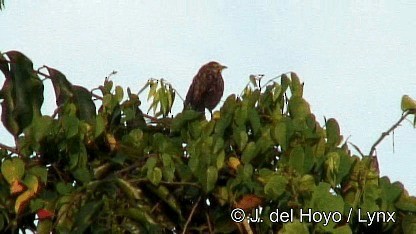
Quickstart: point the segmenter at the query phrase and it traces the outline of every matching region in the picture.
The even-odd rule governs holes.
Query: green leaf
[[[217,168],[213,166],[209,166],[207,170],[207,177],[206,175],[207,181],[206,186],[204,188],[206,192],[209,192],[214,189],[217,181],[218,176],[218,172]]]
[[[291,91],[293,96],[297,96],[302,97],[303,95],[303,85],[301,83],[299,78],[296,73],[292,72],[291,73]]]
[[[325,162],[326,172],[326,176],[327,182],[328,180],[332,187],[335,187],[336,185],[338,170],[340,163],[340,155],[336,152],[331,152],[326,155],[327,159]]]
[[[288,146],[287,137],[288,132],[287,131],[287,126],[285,122],[283,121],[278,121],[280,122],[276,123],[271,132],[272,139],[279,145],[281,146],[282,150],[286,150]]]
[[[353,233],[350,226],[348,225],[343,225],[339,227],[333,230],[335,231],[332,233],[341,234],[351,234]]]
[[[149,214],[149,213],[144,210],[135,208],[128,208],[126,211],[122,212],[125,216],[130,218],[140,223],[145,226],[147,225],[151,225],[154,228],[158,227],[157,224],[158,224]]]
[[[29,174],[28,174],[24,177],[23,182],[28,188],[28,190],[32,191],[34,194],[37,193],[40,187],[40,184],[38,178],[36,176]]]
[[[56,189],[59,194],[64,195],[69,195],[74,189],[72,184],[62,182],[58,182],[56,185]]]
[[[75,178],[76,179],[84,183],[90,182],[92,177],[90,173],[86,168],[81,167],[79,168],[78,168],[72,173]]]
[[[342,137],[340,134],[340,128],[337,121],[333,118],[331,118],[327,120],[326,125],[327,143],[331,146],[337,146],[341,143],[342,139]]]
[[[150,87],[147,100],[149,101],[151,97],[154,97],[156,93],[156,90],[158,85],[157,81],[151,80],[148,81],[148,82],[150,86]]]
[[[401,225],[403,229],[403,233],[406,234],[412,234],[416,233],[416,216],[414,215],[407,215],[403,218],[403,222],[402,225]]]
[[[153,157],[149,157],[151,158],[148,158],[144,167],[145,168],[149,171],[153,170],[157,163],[157,158]]]
[[[118,186],[122,189],[124,193],[126,193],[130,200],[131,199],[135,199],[137,200],[142,198],[142,190],[134,186],[129,182],[121,178],[117,178],[116,181]]]
[[[30,202],[30,210],[33,212],[35,212],[40,209],[44,207],[45,205],[45,201],[43,199],[35,198],[37,199],[32,199]]]
[[[221,138],[215,138],[215,141],[213,149],[213,153],[216,154],[219,152],[224,149],[224,140]]]
[[[172,159],[171,155],[164,153],[162,154],[163,170],[163,178],[165,178],[165,180],[170,182],[173,181],[175,174],[174,176],[175,170],[175,165]]]
[[[249,108],[248,113],[250,124],[252,128],[254,135],[257,135],[261,126],[261,122],[260,117],[256,110],[254,109],[250,109]]]
[[[46,184],[47,182],[47,178],[48,172],[46,168],[44,167],[39,166],[35,166],[31,168],[27,171],[32,175],[37,176],[39,179],[40,177],[41,182]]]
[[[310,106],[308,102],[306,100],[299,96],[292,96],[289,101],[288,106],[290,116],[295,119],[304,119],[311,114]]]
[[[22,178],[25,173],[25,166],[24,162],[20,159],[15,157],[14,158],[6,160],[4,160],[1,166],[1,171],[3,176],[9,184],[10,184],[15,181],[21,180]]]
[[[79,133],[79,119],[73,116],[67,115],[66,115],[62,117],[62,126],[66,134],[66,139],[69,139],[75,136]]]
[[[220,152],[219,152],[218,156],[217,154],[216,166],[218,170],[222,168],[224,166],[225,162],[224,163],[225,157],[225,153],[226,152],[222,151]]]
[[[166,116],[168,114],[169,106],[168,95],[165,89],[165,86],[163,86],[158,90],[160,101],[160,111],[162,112],[163,116]]]
[[[233,137],[234,141],[236,142],[239,149],[243,151],[246,146],[248,141],[248,136],[246,132],[246,131],[241,130],[243,131],[234,132]]]
[[[84,233],[87,229],[94,221],[96,219],[99,217],[99,213],[102,209],[104,202],[103,200],[95,201],[94,200],[86,203],[82,205],[79,211],[76,216],[74,224],[74,230],[72,230],[76,233]]]
[[[244,164],[248,163],[255,157],[257,153],[256,146],[255,142],[249,142],[243,152],[242,155],[241,159]]]
[[[115,91],[115,96],[117,101],[120,102],[121,102],[124,96],[124,92],[122,87],[118,86],[116,86]]]
[[[74,99],[74,103],[76,104],[78,112],[78,116],[80,120],[84,120],[91,124],[95,124],[96,111],[96,107],[92,99],[92,95],[90,91],[83,87],[74,85],[72,88],[73,88]]]
[[[276,174],[271,177],[270,178],[264,187],[264,192],[267,197],[267,198],[275,200],[279,198],[286,190],[286,186],[288,183],[288,182],[287,178],[281,175]]]
[[[21,133],[23,129],[30,125],[33,119],[41,116],[41,108],[44,99],[43,92],[44,87],[42,82],[33,70],[33,63],[23,54],[17,51],[10,51],[5,54],[9,57],[10,63],[10,70],[7,74],[5,83],[2,90],[2,95],[5,100],[2,104],[3,111],[2,114],[2,119],[5,123],[7,129],[16,137]]]
[[[315,184],[315,180],[313,176],[309,174],[306,174],[302,176],[299,182],[299,191],[309,193],[313,191],[314,190],[316,186]]]
[[[403,190],[399,185],[395,184],[396,183],[391,184],[389,178],[386,176],[384,176],[379,180],[382,194],[384,200],[389,203],[393,203],[397,201],[403,191]]]
[[[332,195],[330,191],[331,187],[328,183],[321,182],[314,190],[311,200],[309,204],[313,211],[311,212],[324,212],[328,213],[337,211],[343,214],[344,210],[344,202],[342,196]],[[332,231],[336,223],[330,220],[327,226],[324,226],[325,221],[323,219],[319,224],[320,228],[327,231]]]
[[[257,83],[256,76],[254,75],[250,75],[249,77],[251,84],[255,87],[257,87]]]
[[[147,176],[151,183],[157,186],[160,182],[162,178],[162,171],[159,167],[155,167],[152,171],[148,172]]]
[[[282,228],[279,232],[279,234],[309,234],[309,230],[307,225],[306,224],[301,222],[297,219],[293,219],[295,220],[292,222],[283,223],[283,227]]]
[[[14,101],[12,95],[13,90],[12,85],[13,85],[10,79],[6,79],[6,80],[1,91],[2,97],[4,99],[2,102],[2,113],[1,118],[3,123],[5,127],[12,135],[16,137],[20,134],[22,130],[20,127],[18,122],[13,113],[13,111],[15,107]]]
[[[47,219],[48,220],[43,220],[38,222],[36,229],[37,232],[36,233],[42,234],[47,233],[51,233],[53,229],[53,222],[51,220]]]
[[[95,138],[101,135],[104,131],[106,126],[104,125],[106,124],[104,119],[101,115],[97,115],[96,118],[95,128],[94,135]]]
[[[47,69],[54,88],[56,99],[56,103],[58,107],[63,105],[73,97],[73,94],[72,85],[66,78],[64,74],[57,70],[49,67],[46,67]]]
[[[289,158],[289,164],[295,171],[301,175],[303,175],[305,172],[304,168],[305,160],[305,155],[304,151],[302,147],[295,147],[291,152]]]

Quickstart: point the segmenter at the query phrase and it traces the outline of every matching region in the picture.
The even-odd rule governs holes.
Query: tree
[[[198,112],[188,109],[169,118],[176,94],[173,88],[164,80],[149,80],[140,93],[147,89],[154,116],[145,115],[140,108],[141,102],[138,95],[113,84],[110,75],[98,89],[99,95],[82,87],[71,84],[60,71],[46,66],[34,71],[32,62],[20,52],[10,51],[0,56],[0,69],[6,78],[1,92],[3,125],[14,136],[16,145],[12,147],[1,144],[0,207],[0,230],[13,233],[30,229],[43,233],[56,232],[175,232],[266,233],[270,231],[282,233],[325,233],[377,232],[413,233],[416,228],[416,198],[409,195],[402,185],[379,175],[377,157],[372,149],[369,155],[352,155],[347,143],[343,141],[337,121],[331,117],[322,126],[315,118],[303,96],[303,85],[295,73],[284,74],[260,86],[261,76],[250,76],[251,81],[240,95],[229,95],[222,106],[209,121]],[[56,97],[57,110],[51,116],[40,113],[43,102],[43,82],[52,82]],[[405,95],[401,104],[405,115],[398,122],[415,113],[416,101]],[[251,223],[239,219],[251,213]],[[291,222],[282,216],[277,212],[288,214]],[[257,209],[262,222],[255,219]]]

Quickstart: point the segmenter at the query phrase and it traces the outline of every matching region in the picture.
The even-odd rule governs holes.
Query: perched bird
[[[185,108],[190,108],[197,111],[204,113],[206,107],[210,112],[212,117],[212,110],[216,107],[220,100],[223,94],[224,88],[224,82],[221,73],[223,69],[228,68],[214,61],[211,61],[200,68],[198,72],[194,77],[191,85],[187,93],[185,102],[184,104]]]

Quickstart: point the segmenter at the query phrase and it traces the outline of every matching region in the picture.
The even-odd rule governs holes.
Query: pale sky
[[[225,81],[224,99],[233,92],[239,94],[246,84],[250,74],[265,74],[267,79],[289,71],[295,71],[305,83],[304,95],[322,126],[325,118],[336,118],[340,125],[342,134],[366,153],[379,136],[398,120],[401,114],[400,105],[401,96],[407,94],[416,99],[416,4],[411,1],[398,3],[394,1],[284,1],[271,3],[267,1],[208,1],[84,1],[80,0],[70,1],[16,1],[6,0],[6,9],[0,12],[0,51],[19,50],[31,58],[36,67],[47,65],[62,71],[71,82],[92,89],[102,84],[104,77],[115,69],[119,73],[113,78],[116,84],[138,91],[150,77],[168,79],[183,97],[199,67],[209,61],[215,60],[229,67],[223,74]],[[387,175],[393,181],[401,181],[412,195],[416,195],[415,153],[411,150],[416,146],[416,132],[410,122],[406,122],[384,141],[377,149],[381,175]],[[54,95],[50,83],[45,83],[48,91],[45,96],[44,113],[51,114],[55,108]],[[11,145],[13,141],[4,127],[0,125],[0,142]],[[179,111],[182,105],[178,98],[175,110]],[[1,83],[5,79],[0,75]]]

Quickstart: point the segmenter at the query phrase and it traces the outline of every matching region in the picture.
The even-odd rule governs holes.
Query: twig
[[[123,173],[127,171],[129,171],[133,169],[139,168],[143,163],[144,162],[141,161],[137,162],[131,165],[120,170],[115,173],[116,174],[118,175]]]
[[[206,217],[208,225],[209,233],[214,233],[211,226],[211,223],[208,212],[205,212]]]
[[[408,115],[412,113],[408,111],[407,112],[403,114],[399,120],[385,132],[383,132],[376,142],[375,142],[371,148],[369,155],[370,156],[375,156],[373,155],[375,151],[378,144],[387,136],[395,129],[400,125],[403,120],[405,120]]]
[[[185,224],[182,234],[185,234],[187,229],[187,227],[189,224],[196,209],[199,204],[199,203],[201,199],[201,195],[195,203],[188,218],[186,223]]]
[[[97,99],[99,100],[103,100],[104,99],[100,96],[91,92],[91,95]]]
[[[249,224],[248,220],[244,220],[242,223],[243,226],[247,234],[253,234],[253,232],[250,226],[250,222]]]
[[[159,119],[144,113],[143,112],[143,117],[145,117],[149,119],[154,122],[159,122]]]
[[[190,182],[174,182],[164,181],[160,181],[159,184],[161,184],[169,186],[190,186],[201,189],[200,188],[202,187],[199,184]],[[149,183],[150,181],[150,180],[146,178],[141,178],[143,179],[133,179],[129,181],[132,183]],[[118,171],[117,173],[119,173]]]
[[[21,154],[19,152],[16,148],[8,146],[1,143],[0,144],[0,149],[4,149],[11,152],[16,154],[19,155]]]
[[[169,185],[187,186],[192,186],[197,188],[201,188],[201,186],[199,184],[190,182],[172,182],[164,181],[160,181],[160,184]]]

